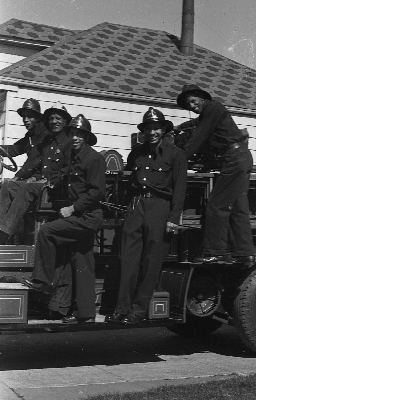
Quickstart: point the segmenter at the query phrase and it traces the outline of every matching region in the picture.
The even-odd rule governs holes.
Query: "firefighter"
[[[186,190],[187,168],[187,161],[183,151],[168,141],[163,135],[172,130],[173,126],[172,122],[165,119],[164,115],[158,110],[150,107],[143,117],[143,121],[138,125],[138,129],[145,134],[145,143],[133,149],[128,156],[126,170],[132,171],[130,178],[131,189],[130,194],[131,198],[122,232],[121,275],[117,306],[113,314],[106,317],[105,321],[111,323],[136,324],[145,318],[152,296],[158,280],[162,264],[168,251],[172,233],[178,226],[183,207]]]
[[[252,156],[247,146],[247,139],[238,128],[231,115],[224,105],[218,101],[214,100],[208,92],[193,84],[184,86],[176,101],[180,107],[198,114],[200,116],[173,128],[178,131],[188,127],[195,127],[194,133],[185,146],[185,151],[188,159],[199,152],[209,149],[221,158],[222,162],[220,172],[207,203],[204,235],[202,247],[203,255],[194,261],[204,263],[234,261],[253,264],[255,260],[255,250],[253,244],[251,227],[249,215],[248,192],[253,161]]]
[[[25,283],[29,288],[53,294],[49,304],[50,309],[64,315],[63,322],[68,324],[85,323],[94,323],[96,314],[95,303],[95,262],[93,252],[95,234],[103,221],[103,217],[100,202],[105,197],[105,180],[106,166],[104,158],[91,147],[97,143],[96,135],[91,132],[91,124],[81,113],[70,121],[66,128],[72,140],[72,148],[68,181],[68,188],[71,205],[60,209],[61,218],[42,225],[37,238],[33,270],[31,279],[25,279]],[[56,283],[55,277],[67,277],[72,269],[73,280]],[[76,309],[75,315],[67,315],[71,309],[73,292],[75,293]],[[72,281],[76,287],[72,289]]]
[[[24,137],[20,139],[11,145],[3,145],[2,148],[12,157],[16,157],[20,155],[26,154],[27,158],[20,170],[16,173],[14,177],[10,179],[14,181],[26,179],[30,177],[35,167],[38,163],[40,159],[40,154],[37,150],[36,146],[41,143],[50,134],[43,124],[43,116],[41,112],[40,104],[36,99],[30,98],[23,103],[22,107],[17,110],[17,112],[22,118],[23,123],[27,131]]]
[[[31,157],[31,167],[34,163],[33,169],[25,169],[28,173],[24,175],[25,180],[9,181],[5,181],[2,186],[0,193],[0,244],[5,244],[9,239],[10,235],[16,232],[19,223],[30,206],[36,202],[43,188],[47,184],[56,187],[60,185],[62,176],[67,171],[70,146],[70,139],[63,129],[72,119],[66,108],[57,102],[54,106],[46,110],[43,115],[44,124],[50,134],[44,137],[42,141],[38,143],[32,151],[36,155]]]

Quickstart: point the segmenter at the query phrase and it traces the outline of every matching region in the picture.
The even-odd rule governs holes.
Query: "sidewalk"
[[[136,342],[134,362],[117,364],[102,365],[98,364],[55,368],[31,369],[16,369],[0,371],[0,400],[70,400],[81,399],[91,395],[109,392],[141,391],[165,385],[175,385],[202,382],[212,379],[223,379],[235,373],[245,375],[256,372],[256,361],[254,357],[230,355],[225,342],[225,352],[199,351],[198,345],[194,345],[195,352],[186,346],[191,342],[181,343],[184,350],[176,355],[166,351],[162,352],[162,343],[166,344],[164,333],[153,331],[153,339],[147,336],[147,340],[138,337]],[[29,351],[33,351],[35,355],[40,355],[41,342],[39,348],[26,350],[27,361],[29,364]],[[142,346],[147,348],[149,343],[154,343],[152,357],[154,358],[149,358],[149,349],[141,350]],[[18,345],[23,344],[22,340],[18,336],[14,341]],[[122,331],[117,339],[121,340],[125,336]],[[75,348],[69,350],[75,352],[79,344],[74,343]],[[106,343],[98,342],[99,346],[106,347]],[[43,358],[51,355],[42,351]],[[223,343],[224,329],[220,335]],[[227,331],[228,339],[232,336],[231,332]],[[65,346],[72,346],[68,341]],[[55,334],[49,334],[54,339]],[[150,335],[143,331],[143,335]],[[83,340],[82,347],[86,344]],[[120,362],[125,360],[120,358]]]
[[[73,386],[52,387],[32,388],[22,388],[12,389],[5,387],[0,383],[0,399],[3,400],[68,400],[83,399],[92,395],[98,395],[106,393],[117,393],[145,391],[167,385],[184,385],[226,379],[231,375],[216,375],[216,376],[192,378],[145,381],[111,383],[97,384],[85,384]]]

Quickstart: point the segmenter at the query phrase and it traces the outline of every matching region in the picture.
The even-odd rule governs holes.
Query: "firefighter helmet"
[[[45,110],[43,115],[44,123],[47,129],[49,129],[48,125],[48,121],[51,115],[56,114],[57,114],[63,117],[66,121],[67,126],[70,122],[72,118],[65,107],[59,102],[55,103],[52,107]]]
[[[166,132],[168,132],[172,131],[173,127],[173,123],[170,121],[165,119],[165,118],[162,112],[152,107],[150,107],[148,111],[144,114],[142,121],[142,123],[137,125],[138,128],[141,132],[147,126],[152,123],[157,122],[161,124],[161,126],[166,128]]]
[[[32,113],[37,117],[35,118],[40,118],[42,117],[40,105],[38,101],[36,99],[30,98],[31,99],[27,99],[23,104],[22,107],[17,110],[17,113],[22,117],[24,117],[27,112]]]
[[[65,128],[68,133],[70,128],[74,128],[87,134],[88,134],[89,140],[88,139],[88,144],[92,146],[96,144],[97,142],[97,138],[94,133],[91,132],[91,125],[89,121],[81,114],[80,114],[70,120],[70,122]]]

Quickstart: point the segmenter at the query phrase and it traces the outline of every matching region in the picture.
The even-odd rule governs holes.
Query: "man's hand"
[[[60,214],[63,218],[67,218],[71,216],[73,214],[74,210],[74,209],[73,205],[70,206],[61,208],[60,210]]]
[[[178,225],[171,222],[167,222],[166,229],[166,233],[169,233],[174,232],[178,229]]]

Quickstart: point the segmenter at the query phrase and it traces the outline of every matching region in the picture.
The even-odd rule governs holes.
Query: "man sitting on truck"
[[[45,127],[51,132],[39,143],[35,147],[40,156],[34,161],[35,167],[26,171],[25,180],[11,181],[5,181],[0,191],[0,244],[6,244],[12,234],[16,232],[19,223],[22,218],[31,205],[35,204],[44,186],[49,184],[53,187],[59,186],[68,166],[68,161],[70,149],[70,139],[64,131],[64,126],[70,122],[71,116],[62,104],[58,103],[45,111],[43,117]]]
[[[60,209],[61,218],[42,225],[37,238],[32,279],[25,279],[25,285],[36,290],[53,294],[49,304],[50,309],[64,315],[63,323],[71,324],[82,323],[94,323],[96,311],[95,306],[95,262],[93,253],[94,239],[95,234],[103,221],[103,217],[100,202],[105,197],[105,180],[106,166],[104,158],[91,147],[97,143],[96,135],[91,132],[91,126],[89,122],[83,115],[79,113],[66,128],[72,140],[72,148],[68,178],[68,189],[71,205]],[[66,285],[59,285],[55,278],[65,279],[72,272],[74,278]],[[65,315],[70,314],[72,302],[72,292],[75,292],[76,308],[76,315]],[[72,288],[72,281],[76,287]]]
[[[42,120],[43,118],[41,111],[40,103],[36,99],[30,98],[23,103],[22,107],[17,110],[17,112],[22,118],[23,123],[27,130],[25,136],[11,145],[2,145],[1,147],[12,157],[16,157],[20,155],[26,154],[27,158],[20,169],[11,180],[14,181],[23,180],[29,178],[40,160],[40,154],[37,149],[37,145],[43,142],[46,137],[50,135]]]
[[[145,318],[152,296],[158,280],[162,264],[168,252],[172,232],[177,229],[183,208],[186,191],[187,167],[187,161],[183,151],[163,138],[164,134],[172,130],[173,126],[172,122],[167,120],[160,111],[150,107],[148,111],[144,114],[142,123],[138,125],[138,129],[145,134],[145,143],[134,148],[128,156],[126,170],[132,171],[130,178],[130,189],[131,201],[127,209],[127,214],[122,233],[121,276],[117,306],[113,314],[106,317],[105,321],[111,323],[136,324]]]

